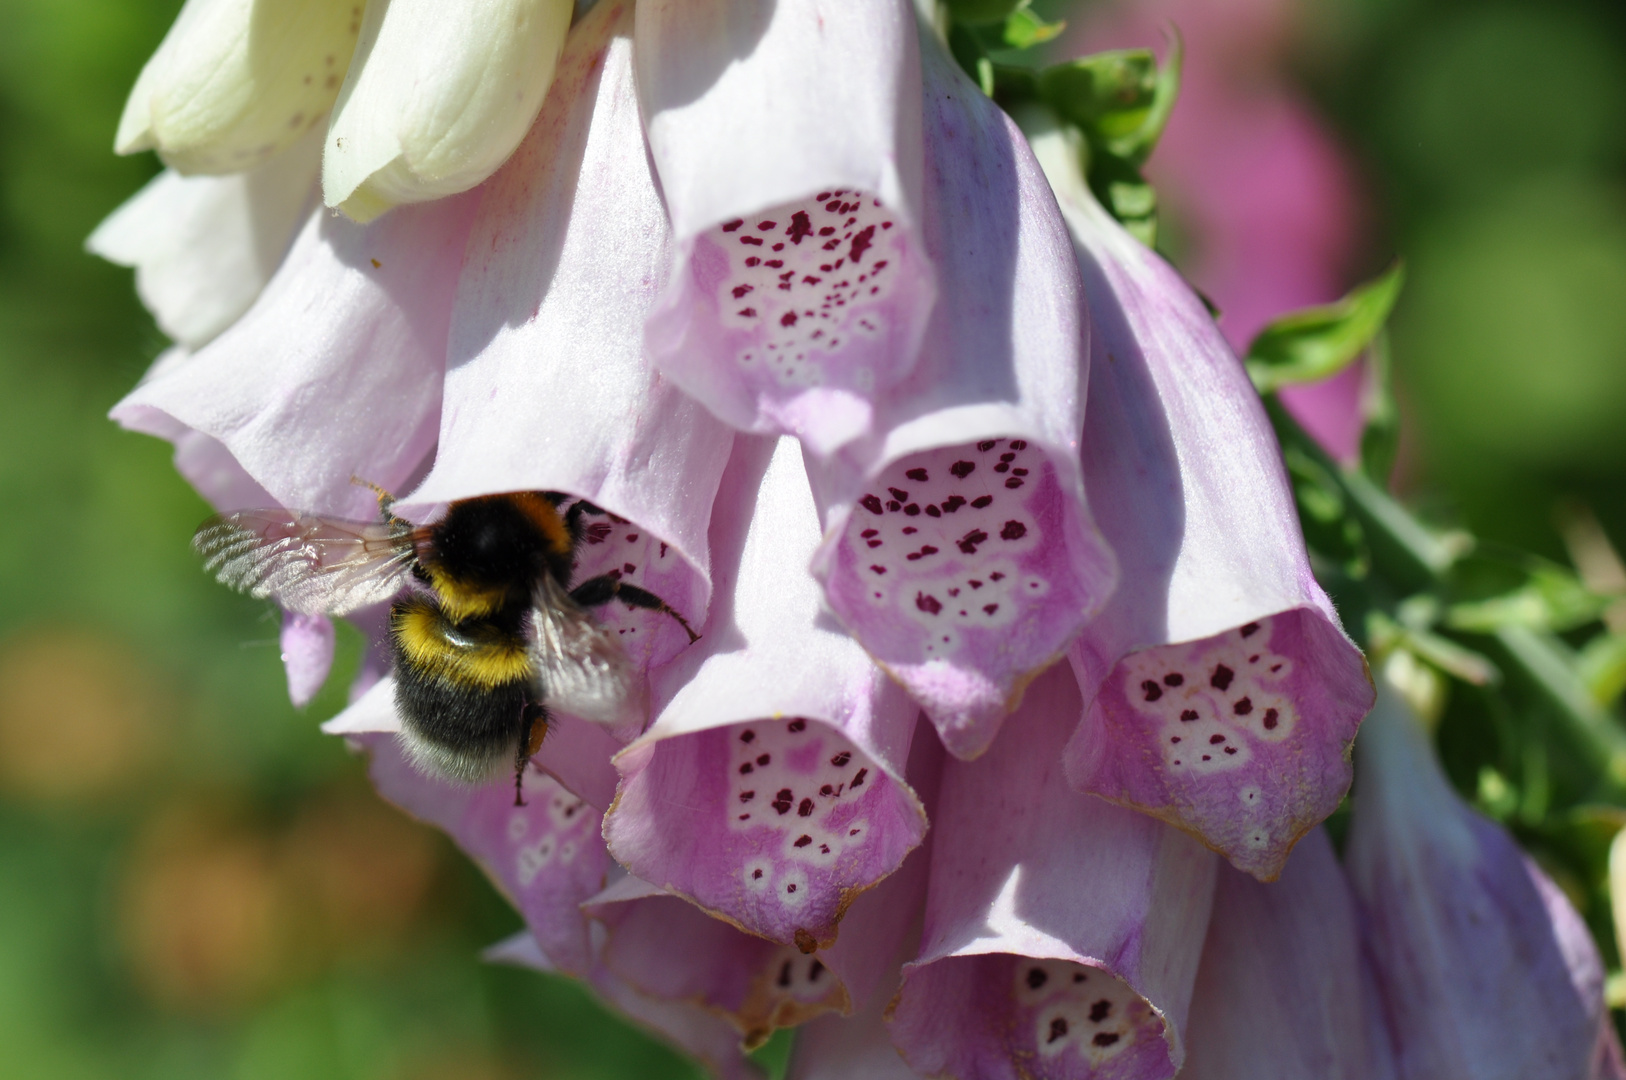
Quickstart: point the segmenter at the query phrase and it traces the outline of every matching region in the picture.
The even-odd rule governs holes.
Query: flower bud
[[[298,139],[329,111],[339,91],[362,23],[363,0],[188,0],[160,47],[144,67],[127,102],[115,139],[115,150],[122,155],[155,148],[166,163],[182,174],[227,174],[259,166]]]
[[[397,204],[426,201],[467,190],[482,182],[506,160],[529,130],[550,85],[571,19],[570,0],[476,0],[452,5],[427,0],[375,0],[368,7],[355,64],[340,93],[324,154],[323,186],[327,203],[366,223]]]

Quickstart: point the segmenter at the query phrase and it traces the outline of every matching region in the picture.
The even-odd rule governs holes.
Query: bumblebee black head
[[[566,581],[570,572],[572,544],[570,533],[551,501],[536,493],[514,493],[454,501],[444,518],[429,529],[429,542],[419,558],[448,615],[457,620],[486,616],[505,607],[528,602],[531,587],[542,573],[552,573]]]

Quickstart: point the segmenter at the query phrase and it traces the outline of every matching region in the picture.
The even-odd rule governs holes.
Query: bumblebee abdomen
[[[392,608],[391,639],[395,668],[396,703],[402,719],[404,738],[412,755],[432,770],[470,783],[484,780],[513,760],[525,727],[524,710],[530,694],[531,668],[520,633],[489,620],[455,624],[434,602],[422,597],[411,597]]]

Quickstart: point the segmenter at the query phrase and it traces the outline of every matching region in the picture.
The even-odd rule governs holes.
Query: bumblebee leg
[[[585,500],[576,500],[565,513],[565,523],[572,537],[580,539],[581,533],[581,527],[580,520],[583,514],[590,514],[601,517],[605,512],[600,508]]]
[[[387,524],[391,523],[394,519],[391,509],[395,500],[392,494],[380,486],[353,475],[350,479],[351,485],[366,487],[376,495],[379,503],[381,519]]]
[[[640,587],[626,583],[616,577],[606,574],[585,581],[572,590],[570,597],[582,607],[597,607],[618,599],[632,607],[661,612],[671,616],[682,626],[692,643],[699,638],[682,615],[653,593]]]
[[[522,807],[526,805],[523,799],[522,788],[524,773],[532,758],[540,749],[550,725],[550,716],[545,706],[538,703],[526,703],[522,715],[523,730],[516,757],[515,768],[515,807]]]

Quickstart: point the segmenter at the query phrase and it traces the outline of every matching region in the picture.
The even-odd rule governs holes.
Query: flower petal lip
[[[904,777],[919,711],[851,639],[830,624],[805,565],[819,541],[818,519],[795,439],[740,436],[714,515],[712,538],[719,592],[702,640],[654,676],[655,723],[615,758],[623,783],[606,819],[605,836],[615,857],[632,871],[751,933],[809,952],[832,943],[851,900],[896,869],[926,831],[925,811]]]
[[[581,903],[601,890],[612,863],[599,836],[593,809],[552,777],[530,768],[523,780],[526,806],[515,806],[513,784],[506,776],[479,787],[458,786],[423,774],[415,768],[403,744],[389,735],[352,735],[370,752],[370,774],[381,795],[413,816],[441,828],[484,869],[493,882],[522,915],[544,954],[558,970],[579,975],[591,971],[595,959]]]
[[[639,0],[636,34],[639,91],[653,157],[676,234],[675,271],[647,330],[650,355],[658,368],[725,421],[759,434],[795,433],[816,453],[827,454],[868,430],[874,397],[912,368],[933,297],[932,268],[919,242],[921,162],[919,61],[913,15],[906,0],[842,6],[802,0],[742,6],[726,0]]]
[[[1358,781],[1344,860],[1368,925],[1367,945],[1392,1027],[1401,1079],[1439,1078],[1590,1077],[1610,1022],[1598,996],[1595,951],[1583,937],[1579,951],[1564,924],[1579,922],[1572,911],[1556,923],[1549,902],[1563,899],[1547,890],[1509,834],[1465,805],[1440,770],[1425,732],[1394,690],[1380,681],[1378,701],[1356,745]],[[1590,962],[1571,966],[1581,951],[1593,954]]]
[[[1059,756],[1081,703],[1069,668],[1057,665],[1036,679],[999,740],[977,761],[947,761],[938,798],[921,952],[908,966],[890,1018],[893,1040],[917,1074],[1014,1079],[1037,1072],[1028,1064],[1042,1062],[1046,1077],[1173,1077],[1184,1057],[1186,1017],[1208,922],[1218,859],[1189,837],[1151,818],[1071,790]]]
[[[734,433],[647,368],[640,328],[667,266],[669,230],[648,164],[632,84],[630,3],[605,0],[585,16],[570,36],[545,103],[528,136],[506,165],[482,187],[445,339],[448,355],[436,461],[419,488],[401,498],[398,513],[424,515],[438,503],[508,490],[560,490],[608,512],[587,517],[588,533],[578,549],[577,579],[609,572],[651,590],[700,627],[710,598],[707,527]],[[594,614],[621,633],[619,639],[640,669],[664,662],[688,645],[688,637],[672,617],[611,603]]]
[[[1297,839],[1335,808],[1350,783],[1349,746],[1374,693],[1361,654],[1343,632],[1330,602],[1312,575],[1279,450],[1254,390],[1201,302],[1170,267],[1111,220],[1083,184],[1077,145],[1041,114],[1023,114],[1033,145],[1055,188],[1077,248],[1092,319],[1089,404],[1084,425],[1083,465],[1097,519],[1121,562],[1121,585],[1071,651],[1089,709],[1067,751],[1069,776],[1080,789],[1149,812],[1193,833],[1256,877],[1273,879]]]
[[[267,163],[325,118],[338,93],[361,27],[363,2],[352,0],[187,0],[175,23],[141,73],[125,107],[115,139],[115,152],[126,154],[155,148],[166,164],[184,174],[223,174],[237,172]]]
[[[396,205],[436,199],[468,190],[483,181],[503,163],[529,130],[550,84],[570,24],[571,0],[476,0],[452,5],[432,0],[375,0],[368,4],[354,61],[336,102],[324,153],[323,185],[326,203],[365,223]]]
[[[848,1012],[851,1003],[845,986],[817,955],[805,955],[793,945],[778,944],[750,934],[709,916],[690,903],[629,874],[586,903],[585,909],[607,929],[601,954],[605,966],[643,994],[661,1000],[698,1002],[736,1027],[744,1049],[758,1048],[777,1028],[792,1027],[826,1012]]]
[[[1183,1080],[1302,1080],[1391,1080],[1395,1073],[1387,1027],[1363,953],[1361,917],[1347,878],[1324,830],[1316,829],[1299,844],[1278,882],[1267,885],[1225,864],[1219,867],[1214,905],[1191,1006],[1187,1060],[1180,1074]]]
[[[304,615],[285,612],[279,640],[281,656],[285,666],[290,699],[297,708],[307,705],[321,689],[331,669],[334,655],[335,631],[331,620],[322,615]]]
[[[915,370],[877,402],[875,433],[808,467],[825,516],[826,539],[813,564],[833,612],[864,647],[926,709],[951,753],[972,758],[986,748],[1032,675],[1060,657],[1113,587],[1116,561],[1091,520],[1079,458],[1088,354],[1083,294],[1072,246],[1048,185],[1020,133],[1005,114],[966,79],[933,41],[922,41],[926,112],[925,243],[938,267],[940,293]]]
[[[373,494],[351,482],[356,476],[396,492],[412,478],[434,447],[444,373],[446,333],[464,245],[479,197],[472,194],[409,210],[367,228],[317,212],[306,223],[279,271],[247,314],[202,349],[145,381],[111,411],[113,418],[128,427],[150,431],[157,413],[219,441],[277,504],[312,512],[369,520],[377,514]]]
[[[320,135],[312,131],[262,166],[226,177],[184,176],[172,170],[162,173],[105,219],[85,242],[88,251],[117,264],[136,268],[136,292],[166,335],[194,350],[209,342],[246,311],[275,272],[298,229],[313,207],[320,152]]]

